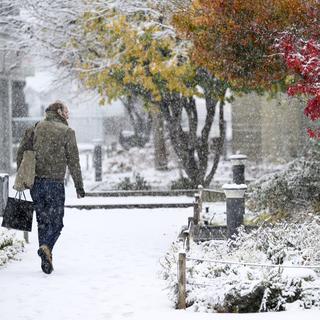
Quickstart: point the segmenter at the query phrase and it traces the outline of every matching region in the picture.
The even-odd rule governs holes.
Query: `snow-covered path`
[[[65,227],[53,253],[55,270],[51,275],[44,275],[40,269],[40,258],[36,255],[37,245],[37,239],[36,226],[34,225],[30,243],[21,257],[22,261],[10,263],[7,267],[0,270],[0,319],[4,320],[69,319],[109,319],[128,318],[146,310],[151,312],[163,310],[169,308],[169,303],[163,288],[163,283],[156,276],[160,268],[159,259],[174,239],[181,225],[185,224],[192,209],[186,209],[183,213],[169,209],[155,210],[116,210],[110,211],[96,210],[90,211],[66,210]]]
[[[163,289],[164,284],[156,275],[160,269],[159,259],[176,238],[178,231],[192,213],[192,208],[185,209],[121,210],[102,210],[80,211],[73,209],[66,210],[65,225],[62,235],[54,250],[54,272],[50,275],[45,275],[40,269],[40,258],[36,255],[37,245],[37,234],[35,225],[30,238],[31,242],[21,256],[22,261],[15,261],[0,269],[0,320],[105,320],[112,319],[147,320],[286,320],[297,320],[302,317],[306,320],[319,318],[320,312],[290,312],[259,314],[209,314],[178,311],[172,308]]]

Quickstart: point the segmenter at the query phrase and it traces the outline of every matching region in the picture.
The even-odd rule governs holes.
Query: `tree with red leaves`
[[[276,92],[287,88],[289,79],[295,74],[296,82],[288,90],[289,95],[305,94],[311,96],[305,109],[306,116],[314,121],[320,119],[320,57],[320,0],[193,0],[188,8],[181,12],[176,13],[173,18],[173,23],[182,36],[190,40],[193,44],[192,57],[195,63],[207,69],[218,78],[225,80],[233,90],[252,90]],[[320,130],[316,131],[309,129],[309,135],[320,139]]]
[[[196,63],[209,71],[217,77],[227,82],[233,89],[248,90],[272,90],[285,80],[288,72],[281,56],[275,50],[274,43],[284,31],[293,29],[297,30],[304,29],[310,22],[309,12],[311,7],[315,7],[318,0],[193,0],[190,6],[181,12],[177,12],[173,17],[173,22],[180,35],[191,41],[193,45],[191,56]]]
[[[306,95],[310,97],[304,110],[304,114],[312,121],[316,121],[320,119],[320,43],[319,38],[314,35],[314,37],[308,40],[304,40],[291,34],[287,34],[279,41],[279,49],[283,54],[287,67],[294,72],[296,76],[295,83],[289,87],[288,94],[292,96],[302,94]],[[314,129],[308,128],[307,131],[310,137],[320,139],[320,129]]]

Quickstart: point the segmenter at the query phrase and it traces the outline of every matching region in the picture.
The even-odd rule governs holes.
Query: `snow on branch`
[[[156,39],[175,36],[175,31],[171,24],[171,14],[191,2],[187,0],[156,1],[144,0],[71,0],[66,1],[62,0],[51,1],[47,0],[2,0],[0,7],[0,32],[4,32],[8,37],[0,46],[0,50],[7,50],[22,51],[28,54],[41,56],[51,59],[58,67],[62,67],[68,70],[70,74],[77,73],[79,69],[79,61],[84,64],[88,51],[93,49],[97,52],[95,71],[101,70],[109,62],[99,58],[99,42],[94,37],[88,38],[81,22],[84,16],[89,13],[95,19],[101,18],[108,19],[111,13],[128,17],[135,28],[142,31],[156,26],[158,30],[154,35]],[[185,45],[180,44],[179,51],[185,55],[187,51]]]

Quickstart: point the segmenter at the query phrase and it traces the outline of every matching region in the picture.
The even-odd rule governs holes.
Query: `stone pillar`
[[[0,78],[0,172],[6,172],[11,173],[12,151],[12,123],[11,118],[12,120],[11,109],[11,81],[8,79]]]
[[[243,224],[244,220],[245,208],[245,204],[244,195],[247,188],[246,184],[237,185],[239,184],[224,184],[223,188],[226,195],[226,200],[227,222],[227,235],[230,239],[232,235],[237,234],[237,229]]]
[[[232,163],[233,181],[236,184],[245,184],[245,162],[247,158],[247,156],[246,155],[236,154],[237,155],[233,155],[228,159],[230,159]]]

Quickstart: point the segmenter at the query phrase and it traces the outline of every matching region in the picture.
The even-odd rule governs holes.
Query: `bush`
[[[170,190],[185,190],[194,189],[196,188],[192,182],[192,181],[185,177],[182,177],[177,180],[171,182]]]
[[[15,255],[20,252],[24,251],[24,242],[16,239],[15,237],[15,233],[9,231],[5,229],[0,229],[0,266],[6,264],[9,260],[14,259]]]
[[[311,207],[316,199],[320,199],[320,155],[317,149],[314,148],[309,155],[297,159],[288,164],[288,166],[281,172],[265,176],[248,186],[247,197],[247,206],[251,211],[258,212],[266,211],[272,214],[280,212],[288,212]]]
[[[290,309],[291,303],[303,309],[320,308],[320,279],[315,271],[310,269],[287,269],[275,267],[256,267],[245,265],[222,264],[205,261],[187,260],[187,305],[191,310],[206,312],[247,312],[280,311]],[[259,264],[296,265],[304,266],[320,264],[320,244],[318,240],[320,235],[320,225],[314,220],[301,225],[280,223],[273,226],[263,226],[249,233],[240,228],[238,236],[229,241],[209,241],[198,244],[193,243],[188,256],[209,260],[243,262]],[[175,305],[177,301],[177,256],[182,246],[181,242],[175,242],[170,250],[162,260],[162,275],[168,284],[169,298]]]
[[[144,177],[143,178],[140,174],[136,174],[134,178],[135,179],[132,183],[130,177],[126,177],[116,185],[116,189],[121,190],[150,190],[151,188],[150,184],[146,181]]]

